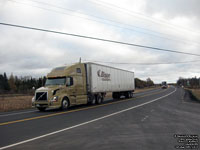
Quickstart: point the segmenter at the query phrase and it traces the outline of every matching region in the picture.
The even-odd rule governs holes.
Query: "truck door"
[[[74,84],[74,78],[72,77],[67,77],[66,79],[66,83],[67,91],[65,91],[69,94],[70,98],[71,102],[70,100],[71,104],[76,104],[76,92]]]
[[[81,69],[82,68],[76,68],[76,72],[77,74],[75,78],[76,78],[75,80],[76,84],[75,82],[76,96],[76,103],[79,104],[86,104],[87,102],[86,87],[85,83],[85,79],[82,74],[83,73]]]

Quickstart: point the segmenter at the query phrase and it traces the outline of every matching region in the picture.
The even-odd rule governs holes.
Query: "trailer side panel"
[[[103,92],[114,92],[129,91],[133,91],[135,88],[134,76],[134,72],[127,71],[111,67],[97,64],[91,63],[87,63],[87,65],[88,83],[90,92],[94,93]]]

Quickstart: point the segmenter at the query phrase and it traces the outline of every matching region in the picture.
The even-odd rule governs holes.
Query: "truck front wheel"
[[[70,104],[69,105],[69,100],[65,98],[62,100],[62,102],[61,109],[64,110],[68,108]]]
[[[96,99],[94,97],[91,102],[92,105],[95,105],[96,103]]]

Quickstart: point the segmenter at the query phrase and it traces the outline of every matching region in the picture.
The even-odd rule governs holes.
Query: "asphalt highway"
[[[99,150],[119,150],[123,149],[150,150],[159,150],[164,149],[169,150],[178,148],[182,149],[178,146],[185,144],[177,141],[180,139],[177,136],[187,137],[192,136],[198,139],[200,135],[200,103],[192,100],[183,88],[170,87],[169,88],[152,90],[135,94],[134,98],[117,100],[107,99],[103,104],[94,106],[84,105],[73,107],[66,111],[55,110],[48,110],[45,112],[40,112],[34,109],[4,113],[0,113],[0,149],[27,149],[31,150],[40,149],[73,149],[88,150],[92,149]],[[198,142],[192,144],[197,146],[193,149],[198,149]]]

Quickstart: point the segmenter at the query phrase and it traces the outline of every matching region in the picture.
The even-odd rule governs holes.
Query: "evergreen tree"
[[[154,82],[149,78],[147,78],[147,82],[146,80],[147,84],[148,87],[149,85],[149,87],[154,85]]]
[[[43,80],[43,84],[42,85],[44,86],[46,81],[46,77],[44,75]]]
[[[4,75],[0,75],[0,91],[1,93],[6,92],[8,92],[10,90],[7,77],[5,72]]]
[[[0,74],[0,92],[1,94],[4,90],[4,79],[3,75]]]
[[[42,78],[39,78],[37,83],[37,87],[42,87],[43,85],[43,83]]]
[[[11,74],[9,80],[8,79],[9,85],[10,87],[12,92],[16,92],[16,88],[15,81],[13,74]]]
[[[9,91],[10,90],[10,86],[9,85],[7,76],[5,72],[4,73],[4,90]]]

